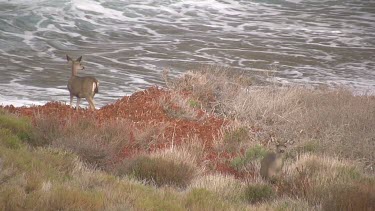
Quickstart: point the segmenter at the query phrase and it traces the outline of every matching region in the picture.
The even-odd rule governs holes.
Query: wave
[[[268,0],[149,0],[144,1],[134,0],[60,0],[13,0],[0,2],[0,64],[6,64],[0,67],[3,76],[0,80],[1,90],[21,89],[10,93],[0,92],[0,103],[12,103],[19,98],[21,103],[30,104],[23,100],[25,94],[31,97],[30,103],[46,100],[63,100],[67,98],[65,88],[70,69],[65,60],[65,53],[76,57],[83,54],[88,74],[95,75],[100,80],[104,91],[96,97],[99,104],[104,105],[122,95],[156,84],[162,84],[161,70],[168,68],[175,75],[200,65],[219,65],[253,74],[274,70],[277,80],[288,83],[333,84],[344,84],[359,90],[372,90],[375,86],[373,52],[375,48],[375,14],[368,8],[375,7],[375,3],[368,1],[357,2],[345,1],[293,0],[278,1]]]

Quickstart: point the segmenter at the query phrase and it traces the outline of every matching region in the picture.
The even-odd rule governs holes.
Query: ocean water
[[[75,58],[82,55],[86,71],[81,75],[95,75],[100,81],[100,93],[94,97],[98,107],[105,105],[133,92],[162,82],[161,72],[165,69],[169,69],[172,75],[176,75],[203,65],[216,65],[229,67],[234,71],[240,71],[261,76],[263,72],[271,72],[280,83],[344,85],[360,92],[373,92],[375,88],[375,1],[342,0],[98,0],[0,0],[0,104],[5,105],[12,104],[18,106],[43,104],[49,101],[69,102],[69,95],[66,85],[70,75],[70,68],[66,61],[65,53]]]

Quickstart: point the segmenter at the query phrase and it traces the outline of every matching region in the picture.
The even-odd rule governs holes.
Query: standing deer
[[[77,101],[76,108],[77,110],[79,107],[80,102],[81,98],[85,98],[88,102],[89,103],[89,107],[91,110],[95,110],[95,107],[93,98],[96,93],[98,93],[98,88],[99,84],[98,80],[94,77],[90,76],[81,77],[77,76],[77,72],[80,70],[84,70],[84,66],[81,64],[82,56],[81,56],[76,60],[71,59],[68,55],[66,55],[68,63],[69,62],[71,62],[72,66],[72,73],[67,86],[70,93],[70,105],[72,108],[73,96],[77,97]]]
[[[262,160],[261,163],[260,174],[263,178],[267,180],[271,180],[275,179],[275,178],[282,169],[284,161],[284,156],[287,146],[286,146],[289,142],[290,141],[282,143],[280,142],[276,142],[276,152],[271,152],[266,155]]]

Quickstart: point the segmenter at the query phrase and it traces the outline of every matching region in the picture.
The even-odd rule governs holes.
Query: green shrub
[[[23,141],[30,141],[32,138],[31,123],[29,119],[18,117],[14,115],[3,113],[1,114],[0,115],[0,128],[3,128],[8,129],[14,133],[16,135]]]
[[[5,145],[7,147],[13,149],[17,149],[21,147],[22,142],[17,135],[13,134],[13,132],[8,129],[4,128],[0,128],[0,139],[1,143]]]
[[[200,107],[200,103],[198,101],[191,99],[188,101],[190,107],[195,108]]]
[[[141,156],[130,162],[130,164],[126,164],[121,167],[119,172],[120,174],[127,173],[134,176],[139,179],[152,183],[158,186],[169,185],[179,187],[186,187],[194,177],[195,171],[194,169],[186,164],[182,163],[176,163],[173,161],[167,160],[160,158],[152,158],[144,156]]]
[[[275,194],[271,186],[266,184],[251,184],[247,186],[244,191],[244,196],[245,200],[251,203],[254,203],[261,202],[269,200],[273,198]]]
[[[252,160],[259,159],[263,158],[267,153],[267,151],[264,147],[260,145],[258,145],[254,146],[254,147],[247,150],[245,156],[248,160]]]
[[[239,169],[244,166],[248,163],[255,160],[263,158],[267,153],[267,151],[263,146],[259,145],[255,145],[254,147],[250,148],[245,152],[244,156],[237,157],[232,160],[231,165],[236,168]]]

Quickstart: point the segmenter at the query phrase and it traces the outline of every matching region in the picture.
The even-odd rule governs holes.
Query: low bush
[[[275,196],[275,193],[271,186],[267,184],[249,184],[244,190],[244,196],[245,200],[251,203],[265,202],[271,199]]]
[[[57,139],[62,136],[64,131],[63,129],[66,124],[66,123],[61,122],[57,117],[45,115],[38,115],[34,117],[34,121],[33,132],[35,135],[34,141],[33,145],[42,146],[50,145],[51,144]]]
[[[344,201],[358,193],[358,195],[364,195],[363,198],[370,197],[366,192],[370,191],[358,187],[358,182],[367,179],[366,175],[357,167],[351,163],[333,158],[322,156],[304,154],[297,161],[285,169],[284,173],[276,183],[277,189],[279,195],[287,195],[291,197],[300,198],[307,200],[312,205],[316,206],[324,202],[326,206],[337,206],[331,203],[337,203],[342,204],[341,200]],[[367,186],[370,186],[374,187],[374,180],[370,179]],[[352,193],[349,192],[344,194],[345,190],[352,189]],[[339,206],[348,206],[350,205],[336,205]],[[342,209],[346,211],[351,209]],[[375,189],[371,188],[373,192]],[[340,197],[344,198],[346,199],[340,199]]]
[[[33,129],[35,136],[39,140],[38,145],[45,145],[47,144],[55,148],[61,148],[75,153],[79,156],[81,160],[93,166],[103,169],[111,158],[117,155],[124,145],[129,144],[130,136],[130,122],[115,121],[100,125],[90,118],[85,118],[67,121],[68,122],[61,122],[56,118],[48,116],[37,116],[35,119],[35,126]]]
[[[219,67],[206,67],[190,71],[183,76],[172,82],[167,83],[171,89],[191,93],[192,97],[198,101],[201,108],[218,114],[231,115],[232,112],[225,107],[227,104],[222,102],[228,100],[228,96],[231,97],[236,95],[241,88],[246,88],[253,84],[254,79],[242,73]]]
[[[13,132],[8,129],[4,128],[0,128],[0,143],[5,145],[6,147],[16,149],[20,148],[22,142],[17,135],[13,134]]]
[[[7,129],[11,131],[21,140],[26,142],[30,142],[33,138],[31,121],[29,119],[25,118],[18,117],[12,114],[4,113],[6,112],[1,112],[0,115],[0,128]]]
[[[193,120],[198,120],[196,109],[195,109],[199,104],[198,102],[185,97],[181,96],[181,94],[177,92],[171,92],[171,94],[162,98],[158,101],[159,105],[161,106],[168,117],[172,118],[188,120],[195,121]]]
[[[144,156],[139,157],[129,162],[124,160],[125,163],[120,166],[118,170],[118,174],[129,174],[137,178],[137,179],[144,180],[149,183],[154,184],[158,186],[162,186],[166,185],[180,187],[182,188],[187,186],[193,178],[195,174],[195,170],[187,164],[181,163],[177,163],[173,161],[160,158],[152,158]]]
[[[243,156],[237,157],[232,160],[231,165],[237,169],[240,169],[245,166],[249,163],[256,160],[262,159],[267,153],[267,151],[263,146],[259,145],[255,145],[247,150]]]
[[[331,211],[352,210],[375,210],[375,182],[373,181],[371,182],[356,182],[349,184],[340,184],[334,185],[329,188],[327,196],[323,198],[322,202],[322,206],[323,210]]]

